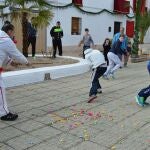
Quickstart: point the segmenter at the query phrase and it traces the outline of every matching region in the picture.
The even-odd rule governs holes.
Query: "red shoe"
[[[95,99],[98,97],[95,95],[93,95],[89,97],[88,103],[90,103]]]

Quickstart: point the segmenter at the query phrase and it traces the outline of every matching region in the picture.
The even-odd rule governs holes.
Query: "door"
[[[121,22],[114,22],[114,35],[120,31]]]

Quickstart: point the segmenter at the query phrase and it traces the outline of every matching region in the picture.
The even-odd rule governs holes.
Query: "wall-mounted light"
[[[111,27],[108,27],[108,32],[111,32]]]

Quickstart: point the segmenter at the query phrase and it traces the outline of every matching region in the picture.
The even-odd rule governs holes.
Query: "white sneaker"
[[[114,73],[110,73],[109,76],[113,79],[115,79]]]
[[[97,88],[97,93],[101,94],[102,93],[102,89],[100,87],[98,90]]]
[[[107,75],[103,75],[103,79],[108,80],[109,80],[108,76]]]

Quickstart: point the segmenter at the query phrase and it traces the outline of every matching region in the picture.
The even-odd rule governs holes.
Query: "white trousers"
[[[5,91],[5,87],[1,76],[1,72],[0,75],[0,117],[5,115],[9,113],[7,105]]]
[[[113,73],[122,66],[122,62],[121,61],[117,55],[111,52],[108,52],[107,56],[109,61],[109,66],[107,68],[106,72],[103,74],[107,76],[108,75],[111,73]]]

